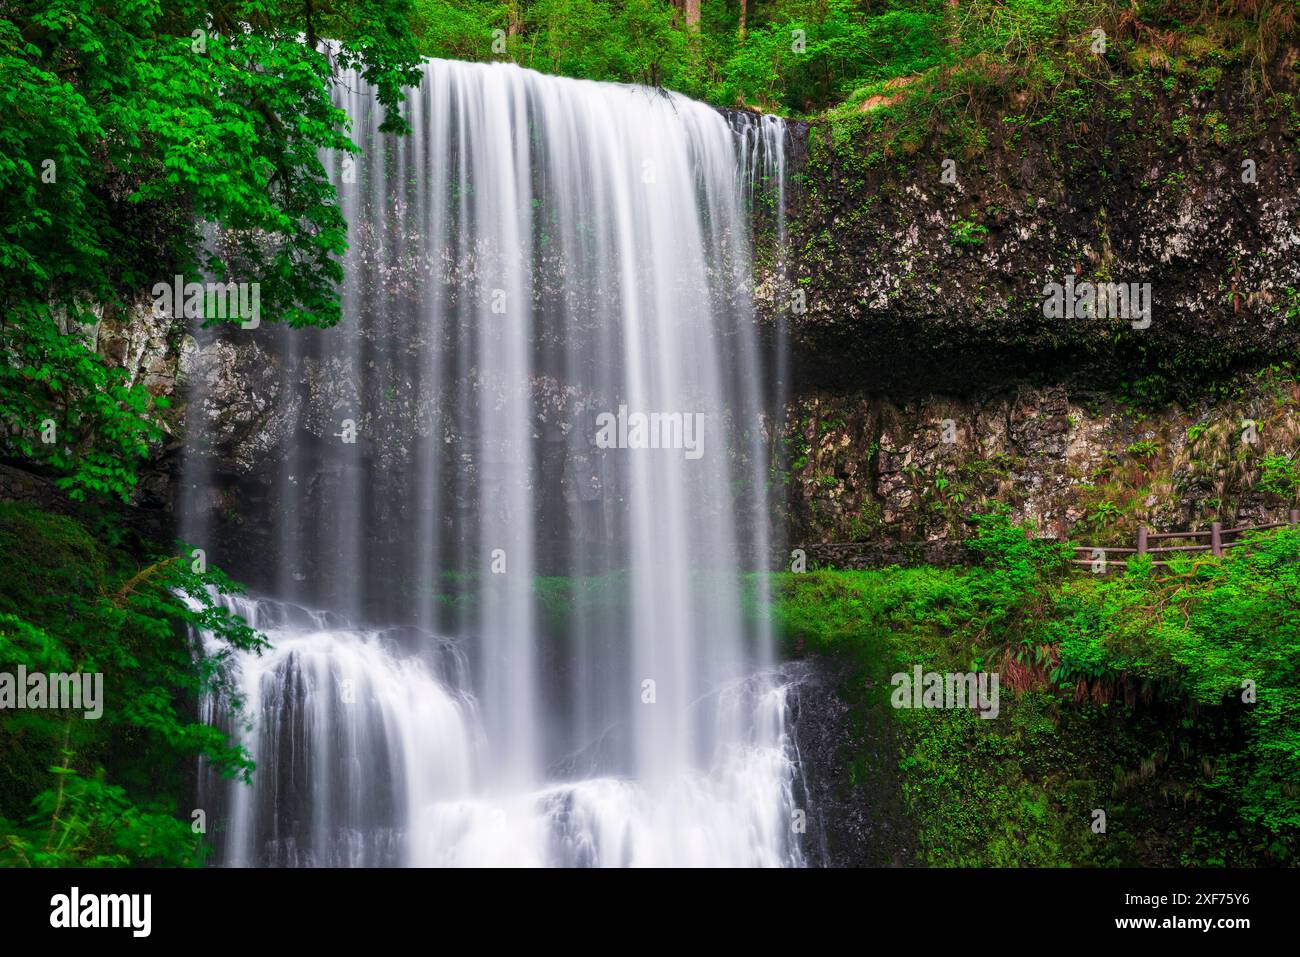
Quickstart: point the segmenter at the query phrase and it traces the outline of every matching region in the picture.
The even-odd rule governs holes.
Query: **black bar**
[[[768,945],[785,938],[805,946],[820,939],[885,940],[897,937],[947,946],[985,933],[984,941],[1076,941],[1101,938],[1183,942],[1196,937],[1226,947],[1289,933],[1295,926],[1296,870],[935,870],[674,872],[339,870],[293,871],[200,869],[182,871],[90,870],[0,871],[0,916],[7,940],[27,940],[34,936],[135,945],[152,943],[201,949],[320,943],[336,947],[344,940],[409,941],[426,946],[488,946],[520,934],[549,949],[599,940],[613,921],[615,935],[607,943],[652,937],[681,944],[696,939],[693,928],[709,928],[737,941],[751,936]],[[127,928],[52,928],[52,898],[76,887],[81,895],[150,894],[149,937],[138,938]],[[1177,921],[1242,921],[1250,926],[1179,927]],[[1118,926],[1119,920],[1155,921],[1152,927]]]

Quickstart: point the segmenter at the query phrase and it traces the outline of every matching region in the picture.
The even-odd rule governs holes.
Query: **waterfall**
[[[799,865],[803,859],[795,826],[795,764],[786,721],[787,689],[761,609],[771,551],[768,445],[784,372],[780,329],[761,329],[754,316],[750,206],[765,198],[783,235],[785,125],[777,118],[731,115],[665,91],[544,76],[515,66],[429,61],[408,102],[409,137],[379,134],[380,108],[363,78],[345,72],[335,91],[361,153],[323,157],[349,226],[341,325],[334,329],[200,332],[190,403],[206,434],[192,437],[186,465],[185,536],[265,596],[232,605],[271,638],[272,652],[233,659],[245,718],[231,728],[258,762],[252,785],[203,777],[203,799],[218,824],[218,862],[233,865]],[[232,439],[212,369],[245,362],[262,426],[254,441]],[[232,458],[255,463],[232,479]]]

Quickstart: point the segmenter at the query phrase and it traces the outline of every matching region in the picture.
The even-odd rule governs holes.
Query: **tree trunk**
[[[683,6],[685,17],[685,22],[688,29],[698,30],[701,15],[700,4],[700,0],[684,0]]]

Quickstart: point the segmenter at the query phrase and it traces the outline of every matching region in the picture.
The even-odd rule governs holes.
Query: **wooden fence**
[[[1239,538],[1246,533],[1296,525],[1300,525],[1300,510],[1292,509],[1288,515],[1288,521],[1252,526],[1225,529],[1220,522],[1213,522],[1207,531],[1152,532],[1144,526],[1138,528],[1135,547],[1121,547],[1076,545],[1076,553],[1087,553],[1090,557],[1073,559],[1072,564],[1080,566],[1093,566],[1104,557],[1104,567],[1127,564],[1127,559],[1111,557],[1115,555],[1159,555],[1177,553],[1210,553],[1216,556],[1223,556],[1226,550],[1246,543]],[[1196,544],[1152,546],[1151,542],[1163,542],[1176,540],[1195,540]],[[1155,558],[1151,564],[1168,568],[1169,562]]]

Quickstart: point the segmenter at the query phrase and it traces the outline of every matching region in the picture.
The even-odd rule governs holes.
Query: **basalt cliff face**
[[[883,137],[867,116],[801,128],[791,201],[788,282],[759,282],[769,311],[786,315],[793,353],[793,386],[786,431],[791,542],[807,544],[825,561],[940,561],[962,555],[944,544],[963,537],[969,512],[1000,500],[1048,535],[1117,544],[1140,524],[1179,529],[1218,518],[1245,523],[1282,516],[1293,502],[1268,481],[1267,460],[1297,452],[1297,387],[1289,362],[1300,343],[1300,128],[1293,51],[1277,57],[1268,75],[1215,73],[1214,81],[1148,77],[1081,104],[1011,105],[983,119],[988,134],[962,148],[940,135]],[[1044,305],[1049,282],[1149,284],[1151,315],[1122,317],[1082,307],[1057,318]],[[829,542],[862,544],[850,552],[815,551]]]
[[[809,127],[791,210],[795,284],[807,310],[792,321],[796,374],[801,389],[868,390],[895,396],[986,392],[1017,380],[1062,381],[1111,390],[1142,376],[1253,368],[1300,345],[1300,160],[1294,66],[1278,70],[1267,93],[1256,75],[1223,76],[1212,89],[1166,91],[1152,80],[1114,95],[1098,94],[1076,110],[1054,109],[1051,122],[1033,123],[1050,104],[984,117],[985,132],[964,147],[937,137],[880,143],[878,131],[842,120]],[[1043,287],[1073,276],[1079,282],[1150,283],[1153,315],[1147,328],[1105,317],[1046,318]]]
[[[989,396],[932,395],[903,400],[879,395],[818,392],[801,396],[792,406],[791,542],[807,546],[822,563],[862,564],[960,561],[969,513],[1003,502],[1018,520],[1032,521],[1040,535],[1100,545],[1130,545],[1139,524],[1167,530],[1203,528],[1216,519],[1245,526],[1283,520],[1295,500],[1269,480],[1270,466],[1294,454],[1300,441],[1300,388],[1294,379],[1265,371],[1221,397],[1145,410],[1122,404],[1111,395],[1064,386],[1019,385]],[[860,543],[839,552],[825,544]]]

